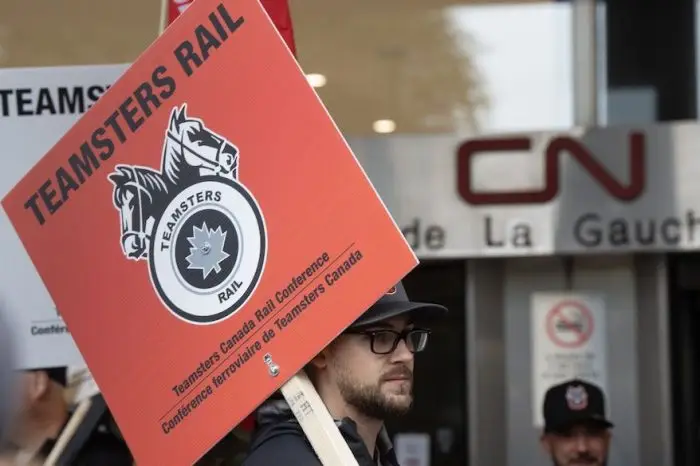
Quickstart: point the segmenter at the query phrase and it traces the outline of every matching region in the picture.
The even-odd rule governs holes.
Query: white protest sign
[[[126,69],[128,65],[114,65],[29,68],[0,69],[0,132],[2,167],[0,171],[0,196],[4,196],[44,155]],[[0,304],[8,315],[9,323],[18,345],[18,364],[20,368],[53,367],[84,363],[61,317],[6,214],[3,208],[0,212],[0,252],[2,259],[0,270]],[[67,271],[72,264],[65,264]],[[98,333],[104,329],[95,329]]]
[[[572,378],[581,378],[600,386],[605,392],[607,379],[605,302],[603,296],[592,293],[549,293],[539,292],[532,295],[531,300],[533,410],[535,427],[543,427],[542,408],[545,393],[552,386]]]

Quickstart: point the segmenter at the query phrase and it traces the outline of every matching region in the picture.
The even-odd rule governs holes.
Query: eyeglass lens
[[[372,351],[381,354],[387,354],[393,352],[396,348],[401,338],[405,336],[405,341],[408,349],[413,353],[419,352],[424,350],[427,344],[428,332],[424,330],[417,329],[401,333],[390,330],[381,330],[372,332]]]

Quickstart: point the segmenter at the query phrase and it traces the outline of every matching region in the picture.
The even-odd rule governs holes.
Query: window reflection
[[[327,81],[317,91],[344,133],[352,136],[393,133],[454,133],[467,134],[540,129],[564,128],[572,125],[571,17],[568,5],[545,2],[502,3],[474,5],[469,2],[438,0],[427,2],[397,0],[345,2],[341,5],[321,0],[292,0],[292,12],[300,62],[305,72],[323,74]],[[377,131],[374,122],[388,119],[395,123],[394,131]]]

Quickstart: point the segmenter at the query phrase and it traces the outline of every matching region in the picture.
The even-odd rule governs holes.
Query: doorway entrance
[[[700,254],[669,255],[670,338],[671,344],[671,383],[673,406],[674,449],[675,466],[695,466],[700,464]]]
[[[409,414],[400,419],[387,422],[387,428],[395,443],[399,455],[404,439],[407,449],[419,450],[428,447],[431,466],[468,466],[467,441],[466,329],[466,261],[429,261],[425,260],[403,280],[409,298],[414,301],[438,303],[450,309],[447,318],[433,326],[426,352],[417,355],[415,362],[414,397],[414,407]]]

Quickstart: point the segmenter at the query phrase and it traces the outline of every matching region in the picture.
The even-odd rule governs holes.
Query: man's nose
[[[585,452],[589,450],[588,445],[588,440],[586,436],[584,435],[577,435],[576,438],[576,447],[577,451],[581,452]]]
[[[405,342],[402,338],[399,342],[395,350],[392,354],[392,358],[391,358],[393,362],[408,362],[413,360],[413,353],[410,352]]]

